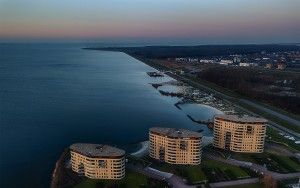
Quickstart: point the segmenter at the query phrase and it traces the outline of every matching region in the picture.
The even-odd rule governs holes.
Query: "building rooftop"
[[[83,155],[93,157],[119,157],[125,155],[125,151],[108,145],[95,144],[79,143],[75,143],[70,146],[70,149],[75,152],[77,152]]]
[[[267,123],[267,120],[262,118],[253,117],[247,116],[240,116],[242,117],[235,115],[230,115],[219,114],[215,115],[215,119],[216,118],[222,119],[235,122],[250,123]]]
[[[156,133],[161,135],[170,137],[175,138],[200,138],[202,135],[200,133],[188,130],[182,129],[171,128],[157,127],[152,127],[151,129],[150,127],[150,132]]]

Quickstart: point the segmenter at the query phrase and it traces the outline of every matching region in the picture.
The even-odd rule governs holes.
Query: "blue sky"
[[[115,39],[153,39],[196,40],[200,42],[211,43],[229,43],[300,42],[300,0],[294,0],[176,0],[65,0],[61,1],[51,0],[0,0],[0,40],[34,40],[38,39],[53,40],[83,40],[102,39],[106,40]]]

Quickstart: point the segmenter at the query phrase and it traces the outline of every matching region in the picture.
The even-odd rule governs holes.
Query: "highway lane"
[[[288,122],[292,124],[296,125],[300,127],[300,121],[299,121],[295,119],[285,115],[277,112],[275,111],[258,104],[246,99],[240,99],[240,101],[244,103],[259,109],[260,110],[268,113],[275,116]]]

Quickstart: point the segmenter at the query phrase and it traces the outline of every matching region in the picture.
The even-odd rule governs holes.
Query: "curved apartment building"
[[[77,143],[70,146],[71,160],[72,170],[83,176],[94,179],[122,179],[125,175],[125,151],[117,148],[106,145],[92,144]]]
[[[162,161],[173,164],[185,164],[196,165],[200,164],[201,160],[201,147],[202,137],[200,133],[182,129],[167,128],[159,127],[154,127],[149,129],[149,138],[150,142],[149,149],[150,157]]]
[[[233,115],[216,115],[214,121],[214,139],[213,143],[214,147],[215,147],[236,152],[255,153],[259,153],[263,152],[264,148],[264,144],[266,132],[267,120],[261,118],[249,117],[243,116],[245,117],[240,117]]]

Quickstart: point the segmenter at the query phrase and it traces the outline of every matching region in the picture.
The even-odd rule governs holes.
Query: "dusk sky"
[[[64,0],[60,1],[50,0],[0,0],[0,41],[11,40],[57,40],[128,39],[183,39],[195,40],[205,43],[257,43],[300,42],[300,0]]]

